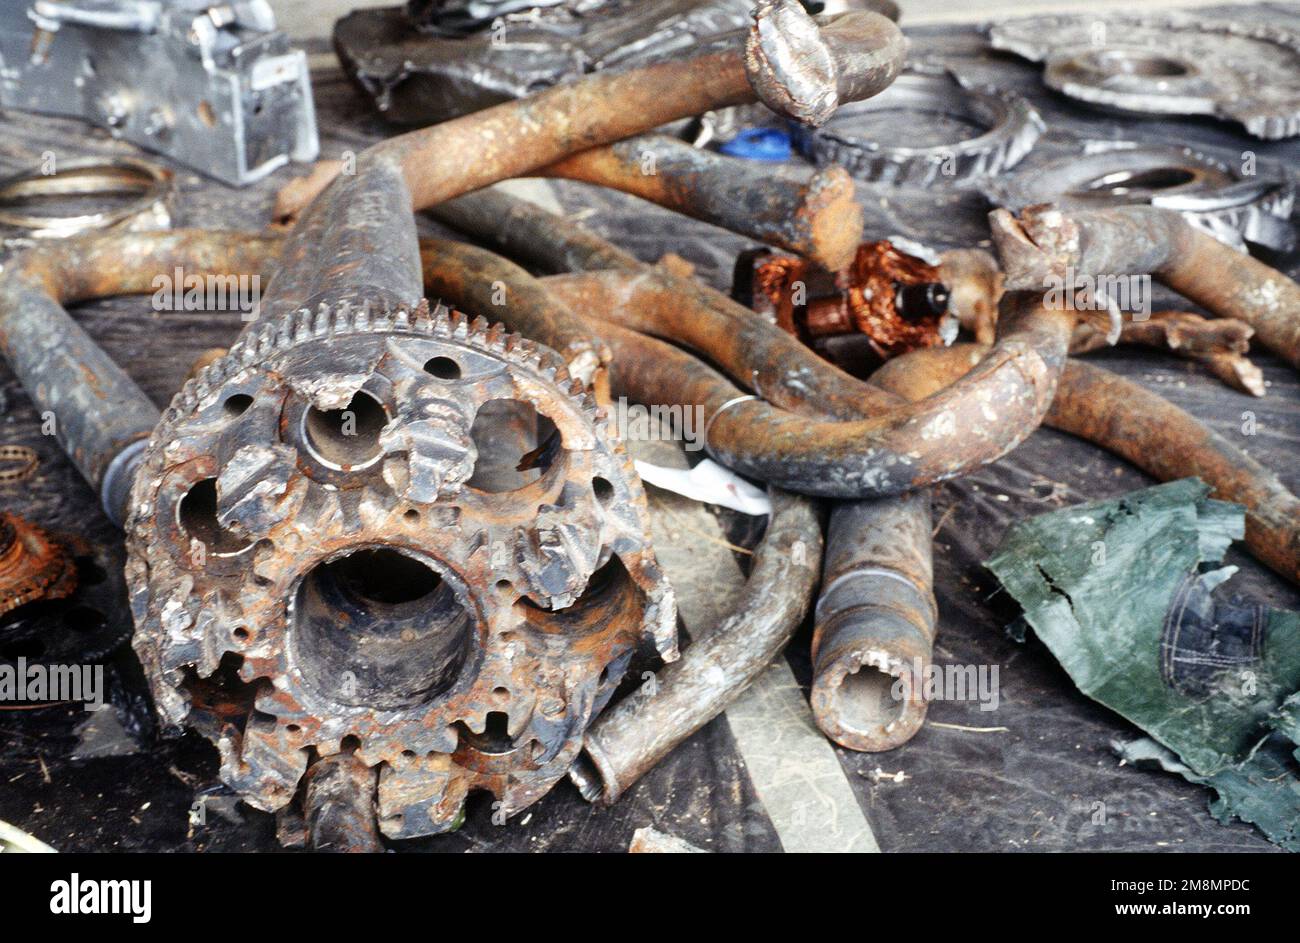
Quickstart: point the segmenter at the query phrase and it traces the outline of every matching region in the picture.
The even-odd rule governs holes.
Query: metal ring
[[[709,435],[712,426],[716,420],[724,411],[733,406],[746,401],[762,401],[759,396],[752,394],[746,394],[731,398],[715,410],[706,423],[703,436],[704,443],[707,449],[709,441]]]
[[[17,468],[7,467],[0,467],[0,484],[12,484],[25,480],[35,472],[39,464],[39,455],[35,450],[26,446],[16,445],[0,445],[0,462],[7,463],[19,463]]]
[[[25,171],[0,180],[0,225],[29,230],[36,236],[61,237],[92,229],[126,228],[131,229],[164,229],[171,225],[169,208],[173,190],[173,173],[157,164],[130,157],[82,158],[58,162],[55,173],[47,174],[36,171]],[[138,193],[136,198],[119,208],[72,216],[35,215],[4,207],[37,199],[58,196],[106,196]]]
[[[1045,127],[1040,116],[1024,99],[1014,93],[989,86],[969,86],[950,73],[923,65],[910,68],[880,95],[841,107],[823,127],[814,129],[798,127],[792,129],[802,151],[819,166],[840,163],[858,180],[921,187],[945,181],[959,185],[973,178],[993,177],[1016,164],[1029,152]],[[884,143],[861,123],[863,118],[884,119],[892,114],[898,124],[934,121],[938,116],[983,129],[978,135],[949,143],[917,147]]]

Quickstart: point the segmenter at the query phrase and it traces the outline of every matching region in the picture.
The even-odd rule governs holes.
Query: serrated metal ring
[[[827,124],[820,129],[796,128],[794,133],[802,151],[819,166],[841,164],[858,180],[913,186],[965,183],[975,179],[999,175],[1020,161],[1031,149],[1045,127],[1038,113],[1019,95],[989,86],[967,86],[949,74],[907,71],[887,89],[873,98],[841,107]],[[890,143],[915,137],[916,129],[926,122],[951,139],[920,147]]]

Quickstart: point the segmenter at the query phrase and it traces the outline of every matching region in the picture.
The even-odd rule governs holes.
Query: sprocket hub
[[[289,804],[313,759],[349,751],[378,771],[376,806],[380,829],[391,838],[416,837],[451,829],[469,789],[488,789],[511,815],[538,799],[568,768],[589,722],[613,691],[635,649],[647,638],[669,659],[676,654],[673,595],[653,558],[643,488],[597,406],[551,351],[455,311],[342,305],[295,312],[248,332],[226,355],[188,382],[167,410],[150,440],[132,491],[127,572],[137,630],[134,641],[165,723],[195,726],[219,747],[223,780],[255,807],[272,812]]]

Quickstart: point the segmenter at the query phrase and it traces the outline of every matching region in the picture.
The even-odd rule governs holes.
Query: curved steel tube
[[[1194,228],[1177,211],[1147,206],[1129,206],[1068,213],[1050,207],[1026,208],[1017,219],[1004,209],[989,215],[1008,289],[1041,289],[1054,280],[1063,280],[1067,274],[1096,277],[1152,274],[1174,290],[1220,317],[1236,318],[1252,326],[1260,344],[1300,369],[1300,286],[1284,274]]]
[[[756,550],[752,570],[734,612],[710,632],[692,643],[678,660],[662,670],[653,693],[635,692],[604,712],[586,733],[583,749],[569,776],[588,801],[610,804],[673,749],[723,711],[782,651],[806,615],[816,583],[822,548],[820,525],[814,502],[771,489],[773,508],[764,538]]]
[[[896,406],[866,419],[835,421],[810,419],[750,397],[706,365],[674,347],[611,324],[596,327],[612,350],[611,379],[614,389],[639,402],[704,408],[707,450],[722,463],[742,473],[790,491],[822,497],[856,499],[898,494],[954,477],[1006,454],[1036,428],[1050,403],[1074,323],[1073,313],[1044,307],[1041,292],[1006,294],[998,324],[1002,338],[975,370],[950,387],[918,403]],[[614,311],[636,318],[636,308],[611,306],[587,290],[598,281],[587,276],[558,276],[546,279],[547,288],[571,302],[581,297],[595,316]],[[697,341],[688,328],[679,338],[725,363],[725,354]],[[770,396],[759,378],[754,387]]]
[[[127,497],[134,471],[132,463],[157,423],[161,411],[68,314],[64,305],[93,298],[155,291],[154,278],[160,274],[171,275],[177,266],[189,272],[243,272],[259,270],[281,241],[244,234],[180,230],[164,233],[104,233],[80,235],[35,247],[10,259],[0,277],[0,349],[40,411],[52,414],[56,438],[86,480],[94,487],[109,518],[120,527],[125,518]]]

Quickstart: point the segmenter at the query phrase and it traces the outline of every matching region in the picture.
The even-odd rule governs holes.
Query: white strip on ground
[[[779,657],[724,714],[755,790],[787,852],[879,852],[878,844],[831,744],[816,727],[811,710],[785,659]],[[656,555],[675,591],[682,621],[694,639],[707,634],[733,609],[745,581],[716,518],[700,504],[663,490],[649,489]],[[688,463],[679,447],[669,442],[629,442],[633,457],[662,466],[684,468]]]

